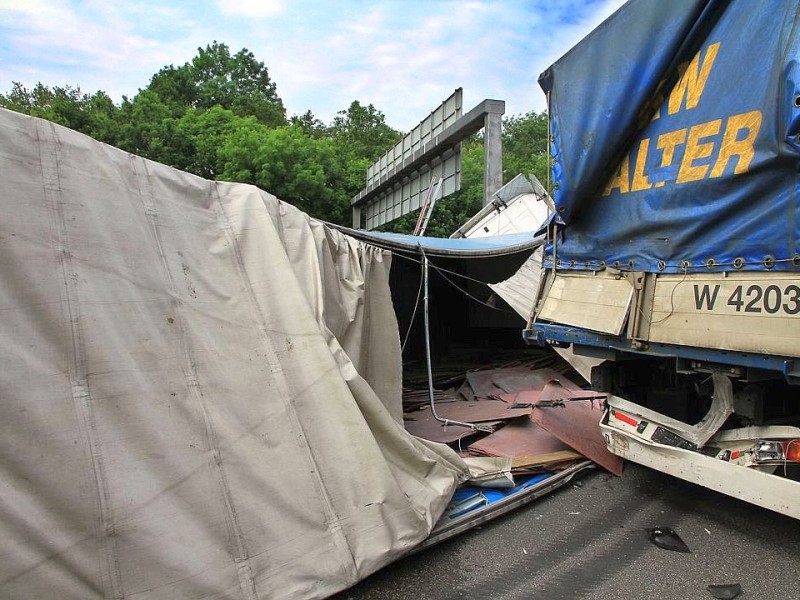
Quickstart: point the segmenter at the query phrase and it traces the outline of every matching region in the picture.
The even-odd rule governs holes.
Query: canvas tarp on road
[[[50,123],[0,109],[0,540],[0,596],[35,598],[231,598],[322,597],[347,587],[425,539],[465,472],[465,465],[448,448],[422,442],[406,433],[399,419],[401,368],[398,333],[388,286],[389,254],[335,231],[252,186],[210,182],[126,153]]]

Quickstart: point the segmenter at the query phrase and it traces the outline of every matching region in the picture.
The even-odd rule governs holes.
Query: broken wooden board
[[[540,467],[545,467],[579,459],[584,457],[574,450],[563,450],[561,451],[553,452],[542,454],[535,456],[523,456],[512,459],[512,470]]]

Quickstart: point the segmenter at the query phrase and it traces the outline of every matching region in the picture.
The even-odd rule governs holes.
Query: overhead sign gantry
[[[502,185],[502,154],[501,121],[505,108],[504,101],[486,99],[462,117],[462,87],[458,89],[390,150],[368,168],[365,188],[350,200],[353,211],[353,228],[373,229],[420,208],[433,178],[441,179],[441,197],[445,197],[459,190],[461,185],[461,166],[460,143],[469,136],[484,128],[485,159],[484,172],[484,204],[488,203],[493,195]]]

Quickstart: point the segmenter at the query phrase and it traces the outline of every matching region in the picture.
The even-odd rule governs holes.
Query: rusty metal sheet
[[[621,458],[610,453],[607,448],[599,426],[602,410],[600,402],[591,400],[567,401],[564,407],[536,408],[531,415],[532,420],[572,448],[617,476],[622,474],[623,463]],[[525,401],[534,403],[543,400],[550,400],[567,397],[573,392],[556,382],[549,382],[542,392],[534,392],[530,395],[535,397]],[[525,392],[520,392],[516,401],[521,402],[525,396]]]
[[[492,381],[494,385],[500,388],[505,392],[513,392],[526,389],[529,390],[543,390],[545,386],[549,381],[554,380],[560,381],[564,388],[572,390],[580,390],[580,387],[556,371],[550,368],[544,368],[532,370],[515,368],[516,369],[498,369],[493,372]]]
[[[489,456],[506,456],[512,458],[534,456],[569,450],[569,446],[531,420],[527,419],[519,422],[510,423],[492,434],[471,444],[468,449],[472,452]]]
[[[471,402],[463,401],[449,403],[442,405],[436,405],[437,414],[443,418],[467,422],[480,422],[505,420],[528,416],[532,413],[531,407],[515,408],[510,408],[509,404],[500,400],[488,399],[484,399]]]
[[[583,398],[588,400],[592,399],[605,398],[606,394],[600,394],[591,390],[582,390],[578,388],[574,390],[560,385],[559,380],[552,380],[546,384],[545,389],[541,390],[521,390],[497,395],[494,397],[512,405],[536,405],[539,401],[572,400]],[[558,393],[545,393],[546,389],[553,390],[559,390]]]
[[[464,383],[460,387],[457,392],[464,399],[468,401],[475,401],[475,394],[471,386],[468,381],[464,381]]]
[[[413,414],[412,419],[408,419],[408,414],[404,421],[405,429],[410,433],[415,436],[426,440],[448,444],[454,443],[471,436],[475,435],[475,431],[468,427],[457,425],[449,424],[445,426],[440,422],[434,419],[430,411],[418,411]],[[500,424],[500,421],[488,421],[481,424],[495,427]]]
[[[494,370],[481,370],[479,371],[470,371],[466,373],[466,379],[472,389],[474,395],[485,397],[502,391],[494,385],[492,381]]]

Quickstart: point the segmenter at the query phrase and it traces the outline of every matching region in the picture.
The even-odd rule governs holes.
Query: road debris
[[[657,546],[663,549],[684,553],[691,553],[691,550],[674,530],[668,527],[656,527],[648,530],[649,539]]]
[[[742,590],[741,585],[737,583],[730,584],[710,585],[706,588],[713,597],[719,600],[732,600],[741,594]]]

